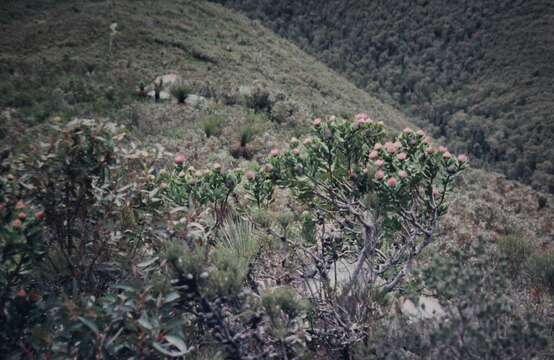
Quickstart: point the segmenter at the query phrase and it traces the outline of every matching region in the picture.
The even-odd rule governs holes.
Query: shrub
[[[500,252],[506,259],[511,268],[513,275],[517,274],[521,269],[523,264],[527,261],[533,250],[531,243],[520,235],[514,234],[500,237],[497,242],[497,245]]]
[[[271,120],[276,122],[280,124],[288,122],[294,115],[297,111],[297,107],[294,103],[287,101],[277,101],[272,107],[270,116]]]
[[[30,271],[40,263],[46,251],[46,245],[43,240],[43,227],[44,213],[13,197],[15,181],[9,180],[1,175],[0,180],[0,350],[4,353],[14,350],[19,338],[29,335],[29,326],[40,319],[40,313],[36,313],[34,304],[39,300],[40,296],[32,286],[28,286],[29,280],[27,278]]]
[[[554,251],[551,250],[546,252],[537,254],[530,256],[526,264],[527,271],[531,280],[531,282],[539,286],[544,287],[548,291],[554,295]]]
[[[314,134],[300,145],[296,139],[287,150],[273,152],[269,162],[272,167],[272,177],[276,185],[291,189],[296,198],[312,212],[314,217],[320,217],[319,209],[326,208],[326,213],[321,220],[337,227],[343,221],[347,221],[354,226],[342,234],[344,241],[351,241],[357,249],[359,266],[353,275],[354,279],[363,271],[372,285],[378,276],[385,281],[384,289],[393,290],[406,273],[408,259],[416,256],[433,241],[434,226],[446,212],[448,206],[446,200],[456,178],[467,164],[456,159],[444,148],[435,149],[426,142],[423,136],[408,129],[391,141],[381,144],[384,137],[383,126],[370,121],[365,114],[360,114],[354,122],[337,119],[325,123],[320,119],[314,119]],[[377,266],[368,254],[376,251],[380,252],[382,259]],[[379,207],[372,201],[365,201],[369,196],[376,198]],[[410,175],[405,177],[400,176],[402,171]],[[406,261],[399,264],[400,257]],[[361,266],[367,262],[368,268]],[[392,248],[386,244],[395,244]]]
[[[257,83],[250,87],[243,87],[240,92],[243,102],[245,106],[258,112],[265,112],[270,113],[272,108],[271,94],[264,84]]]
[[[74,120],[54,130],[48,141],[35,145],[32,152],[18,158],[16,169],[20,183],[26,197],[44,211],[48,237],[44,239],[47,249],[45,266],[49,270],[35,274],[44,277],[66,291],[73,293],[84,291],[100,294],[122,269],[114,269],[111,264],[114,259],[127,251],[126,236],[116,236],[113,229],[133,223],[134,211],[132,207],[141,193],[132,191],[139,187],[140,177],[133,178],[134,184],[128,183],[132,168],[127,166],[122,159],[127,153],[119,146],[124,134],[115,124],[91,120]],[[133,159],[140,158],[130,154]]]
[[[517,309],[516,305],[507,295],[509,287],[505,266],[494,267],[494,257],[478,244],[470,249],[458,250],[447,256],[435,256],[431,264],[427,266],[419,273],[421,282],[419,286],[437,297],[445,314],[440,318],[422,320],[407,319],[398,314],[383,327],[384,332],[368,353],[376,354],[369,358],[382,359],[435,359],[458,358],[493,359],[535,359],[547,345],[547,330],[536,315],[523,309]],[[360,354],[360,359],[369,357],[365,354]]]
[[[2,329],[7,348],[17,357],[24,352],[54,358],[145,358],[182,357],[194,348],[197,355],[219,353],[226,358],[299,358],[317,353],[351,355],[353,346],[367,341],[370,327],[386,309],[377,306],[403,283],[416,257],[435,240],[434,230],[448,208],[447,197],[467,164],[464,158],[455,158],[445,149],[431,147],[422,135],[408,130],[386,143],[383,124],[373,123],[362,113],[354,119],[314,120],[312,135],[303,141],[292,139],[286,149],[272,149],[266,162],[245,172],[215,164],[208,171],[191,168],[184,153],[177,156],[173,168],[160,170],[157,162],[136,164],[148,181],[132,172],[134,168],[120,159],[139,156],[118,143],[123,139],[119,127],[96,121],[75,121],[55,130],[55,136],[18,164],[17,184],[45,213],[45,265],[33,268],[32,279],[18,282],[9,293],[9,304],[26,306],[15,320],[21,324],[13,336]],[[40,285],[48,296],[38,298],[19,291],[21,283],[30,284],[46,278]],[[284,245],[276,253],[261,253],[260,237],[274,237]],[[338,261],[354,262],[350,278],[338,282],[336,270]],[[275,278],[275,282],[289,284],[293,288],[262,289],[257,284],[265,278]],[[238,146],[246,148],[252,132],[246,130]],[[55,274],[49,279],[41,270],[51,268]],[[269,220],[265,208],[275,206]],[[133,182],[121,181],[133,175]]]
[[[233,157],[238,158],[242,157],[246,159],[250,159],[253,157],[255,150],[249,145],[253,140],[257,132],[256,128],[252,125],[248,125],[239,129],[239,135],[238,144],[231,147],[230,152]]]
[[[178,81],[171,87],[170,91],[171,95],[176,99],[179,104],[183,104],[187,98],[190,93],[191,95],[192,89],[191,85],[183,81]]]
[[[209,116],[202,124],[202,126],[205,134],[207,138],[209,138],[213,136],[218,136],[221,134],[222,128],[224,123],[222,118],[215,116]]]

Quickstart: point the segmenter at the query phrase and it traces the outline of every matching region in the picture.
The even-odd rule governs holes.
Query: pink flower
[[[422,130],[418,130],[416,133],[418,136],[423,137],[425,136],[425,132]]]
[[[382,170],[378,170],[375,174],[375,178],[376,180],[380,180],[384,179],[385,174],[384,173]]]
[[[425,151],[426,154],[429,155],[433,154],[435,150],[433,147],[430,146],[426,148]]]
[[[185,155],[181,154],[177,154],[174,159],[176,165],[182,165],[186,160],[186,159]]]
[[[308,138],[304,139],[303,144],[306,146],[310,145],[312,143],[312,139],[310,137],[306,137]]]
[[[254,172],[250,170],[246,171],[245,175],[246,179],[250,181],[254,180],[256,176],[255,172]]]
[[[384,165],[384,161],[380,159],[375,161],[375,165],[379,168],[383,166]]]
[[[313,126],[317,128],[319,128],[321,124],[321,119],[319,118],[317,118],[313,120]]]
[[[461,154],[459,155],[458,155],[457,159],[460,163],[464,163],[468,161],[468,159],[466,155],[462,154]]]
[[[181,154],[177,154],[174,159],[176,165],[182,165],[186,160],[186,159],[185,155]]]
[[[295,156],[299,156],[300,154],[300,149],[298,148],[294,148],[292,151],[293,155]]]
[[[272,157],[276,157],[280,155],[280,150],[276,148],[273,148],[270,152],[270,156]]]
[[[22,228],[22,224],[21,220],[17,219],[11,222],[11,225],[14,230],[20,230]]]
[[[374,150],[369,153],[369,159],[372,160],[376,160],[379,156],[378,152]]]
[[[391,143],[393,142],[388,142],[384,144],[384,147],[387,152],[392,155],[396,153],[397,150],[401,147],[401,143],[399,142]]]
[[[380,143],[376,143],[373,148],[373,149],[377,151],[381,149],[382,149],[383,145]]]
[[[406,179],[408,177],[408,173],[406,171],[402,170],[398,172],[398,174],[401,179]]]
[[[364,113],[360,113],[355,116],[356,122],[357,125],[364,124],[372,122],[371,121],[368,116],[368,115]]]
[[[448,152],[448,149],[447,148],[443,146],[439,146],[438,148],[438,152],[443,153]]]
[[[397,182],[396,178],[392,177],[387,180],[387,185],[390,187],[396,187],[397,183]]]
[[[394,154],[396,152],[396,148],[392,142],[388,142],[384,144],[384,146],[385,150],[390,154]]]
[[[402,161],[406,160],[407,156],[407,154],[405,152],[401,152],[403,153],[399,153],[397,156],[397,159],[401,161]]]
[[[270,164],[265,164],[263,168],[263,171],[267,173],[271,173],[273,170],[273,166]]]
[[[413,130],[411,128],[407,127],[403,129],[403,133],[405,134],[409,134],[413,132]]]
[[[453,156],[449,153],[451,152],[446,151],[445,153],[444,151],[443,158],[444,160],[448,160]]]

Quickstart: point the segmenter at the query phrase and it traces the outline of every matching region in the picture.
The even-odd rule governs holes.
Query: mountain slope
[[[290,39],[354,81],[357,85],[369,90],[388,102],[397,104],[418,117],[421,124],[431,130],[436,138],[444,137],[455,150],[471,153],[473,157],[504,172],[509,176],[548,191],[554,191],[553,113],[554,109],[554,39],[552,30],[554,21],[554,2],[542,0],[522,1],[517,0],[448,2],[443,0],[418,1],[402,0],[392,2],[363,0],[287,1],[219,0],[261,20],[279,34]]]
[[[10,20],[3,23],[2,30],[7,36],[0,38],[0,85],[3,89],[0,135],[7,144],[25,139],[35,141],[35,136],[49,120],[58,116],[67,119],[73,116],[106,116],[130,126],[131,133],[146,143],[161,143],[168,151],[189,153],[194,165],[201,168],[213,161],[236,166],[243,162],[232,157],[229,152],[240,136],[241,129],[254,123],[260,128],[253,142],[257,152],[253,159],[264,159],[272,146],[279,146],[292,137],[302,135],[313,115],[348,115],[361,111],[397,130],[411,124],[404,114],[372,97],[290,43],[276,36],[260,24],[217,4],[195,1],[117,1],[113,9],[104,1],[82,3],[26,1],[31,11],[20,2],[10,1],[0,5],[1,14],[10,13]],[[454,203],[444,236],[456,240],[471,239],[482,230],[492,237],[517,232],[537,242],[551,242],[554,234],[553,198],[484,171],[473,171],[468,177],[466,186]],[[233,88],[261,81],[274,93],[282,93],[300,107],[295,121],[283,124],[270,121],[265,114],[255,114],[239,104],[228,105],[218,96],[209,98],[205,107],[180,106],[168,101],[159,103],[137,96],[138,83],[150,83],[155,77],[164,74],[178,74],[224,95]],[[215,116],[223,122],[221,135],[206,139],[202,126],[205,119]],[[115,31],[109,28],[116,23]]]
[[[50,2],[49,7],[40,1],[27,1],[25,6],[16,0],[0,4],[0,13],[9,15],[2,27],[2,32],[10,35],[0,37],[0,83],[4,94],[0,106],[17,109],[23,119],[30,123],[37,123],[53,115],[76,115],[94,112],[114,116],[122,105],[137,100],[133,97],[140,82],[148,83],[161,74],[178,73],[185,79],[200,80],[218,89],[237,87],[261,80],[271,89],[284,92],[287,96],[301,103],[305,109],[316,109],[322,113],[336,113],[365,111],[395,128],[406,126],[407,122],[401,113],[369,96],[329,69],[291,44],[275,36],[258,24],[216,5],[197,1],[166,1],[153,3],[145,1],[117,1],[112,9],[108,1],[84,2]],[[114,31],[110,29],[112,22],[118,24]]]

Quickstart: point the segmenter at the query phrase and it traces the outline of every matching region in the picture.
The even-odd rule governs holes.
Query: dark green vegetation
[[[467,1],[415,0],[312,0],[302,1],[280,0],[219,0],[262,21],[278,34],[290,39],[334,69],[346,75],[357,85],[389,103],[397,105],[415,115],[420,125],[430,130],[435,138],[445,138],[452,149],[470,153],[476,162],[489,164],[513,178],[550,192],[554,191],[554,49],[553,21],[554,2],[546,0],[473,0]]]
[[[26,0],[0,2],[0,86],[4,92],[0,100],[0,353],[2,358],[97,359],[240,359],[247,358],[328,359],[432,359],[457,358],[551,359],[553,352],[554,198],[494,173],[467,168],[466,159],[430,144],[402,113],[372,97],[257,22],[213,2],[193,0],[121,0],[81,1]],[[427,315],[423,320],[410,311],[408,300],[423,297],[436,300],[432,308],[445,310],[447,319]]]

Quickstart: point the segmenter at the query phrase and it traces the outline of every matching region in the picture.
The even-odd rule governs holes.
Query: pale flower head
[[[182,165],[186,160],[186,159],[185,155],[181,154],[177,154],[174,159],[176,165]]]
[[[247,180],[251,181],[255,179],[256,175],[254,171],[248,170],[247,172],[246,170],[245,176]]]
[[[375,174],[375,178],[376,180],[380,180],[384,179],[385,175],[383,171],[381,170],[377,170]]]
[[[315,118],[313,121],[313,126],[317,128],[321,126],[321,118]]]
[[[369,154],[369,158],[370,160],[374,160],[378,159],[379,155],[377,151],[376,150],[372,150]]]
[[[403,153],[399,153],[397,156],[397,159],[401,161],[403,161],[407,159],[407,154],[405,152],[401,152]]]
[[[397,183],[398,183],[396,179],[397,178],[392,177],[387,180],[387,185],[390,187],[396,187]]]

